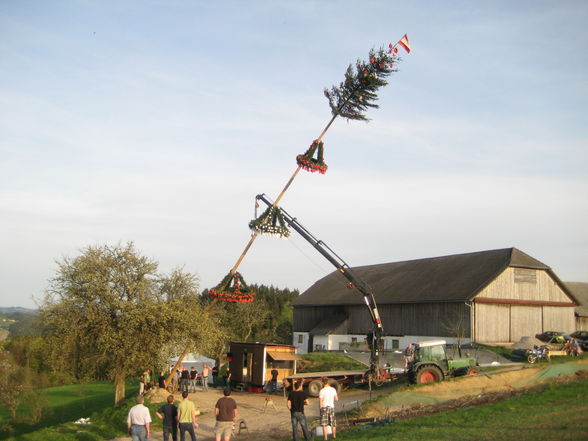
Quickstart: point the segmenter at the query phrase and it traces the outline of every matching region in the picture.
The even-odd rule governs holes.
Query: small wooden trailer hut
[[[274,344],[231,342],[229,351],[230,357],[229,366],[231,373],[231,379],[234,384],[241,384],[247,387],[262,388],[271,378],[271,371],[275,368],[278,372],[278,382],[289,376],[296,374],[296,362],[300,358],[295,354],[296,349],[294,346]]]

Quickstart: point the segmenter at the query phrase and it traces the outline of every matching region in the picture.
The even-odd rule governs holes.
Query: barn
[[[576,330],[588,331],[588,283],[582,282],[566,282],[567,286],[578,303],[578,305],[575,309],[576,321]]]
[[[412,342],[441,337],[449,342],[477,342],[481,343],[516,342],[522,337],[550,330],[572,332],[576,329],[575,308],[578,304],[570,290],[557,276],[550,267],[516,248],[500,249],[351,268],[357,276],[371,286],[383,322],[385,349],[389,350],[403,347]],[[293,301],[293,342],[299,353],[320,350],[338,350],[354,344],[362,344],[372,325],[369,313],[360,293],[347,287],[347,280],[336,271],[318,281]]]

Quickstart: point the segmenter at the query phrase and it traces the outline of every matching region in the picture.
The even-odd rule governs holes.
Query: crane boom
[[[322,241],[316,238],[303,226],[296,219],[286,212],[283,208],[279,208],[287,224],[308,242],[324,257],[350,282],[346,286],[351,289],[355,289],[361,293],[368,308],[373,325],[373,331],[368,334],[367,342],[370,349],[370,374],[375,380],[379,380],[382,376],[380,364],[380,352],[383,346],[383,327],[375,299],[372,290],[364,281],[357,277],[347,263]],[[260,194],[255,197],[271,207],[274,204],[267,198],[265,194]]]

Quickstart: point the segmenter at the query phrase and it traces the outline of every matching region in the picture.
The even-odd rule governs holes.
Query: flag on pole
[[[407,34],[406,33],[398,43],[401,46],[405,49],[407,53],[410,53],[411,49]]]

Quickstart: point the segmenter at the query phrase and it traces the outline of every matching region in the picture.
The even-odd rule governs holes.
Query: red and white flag
[[[401,46],[405,49],[407,53],[410,53],[411,49],[407,34],[406,33],[398,43]]]

